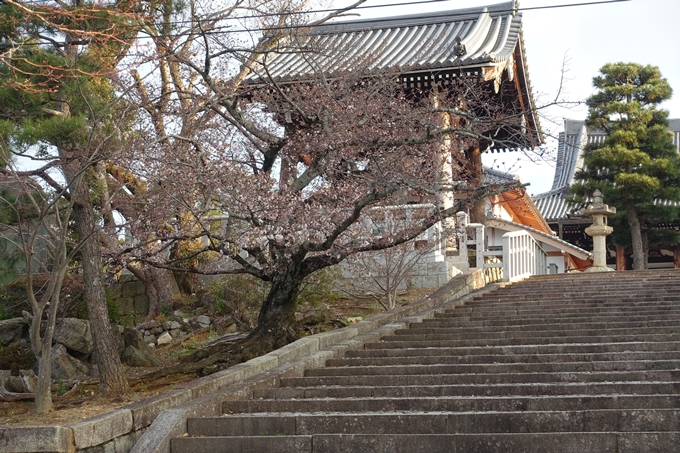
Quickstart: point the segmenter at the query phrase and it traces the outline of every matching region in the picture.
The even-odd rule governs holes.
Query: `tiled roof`
[[[340,72],[361,69],[371,71],[396,69],[403,73],[421,70],[471,68],[501,64],[511,59],[520,40],[521,16],[514,1],[489,6],[421,14],[331,23],[314,27],[292,36],[289,40],[282,41],[279,48],[266,54],[260,64],[266,65],[272,78],[283,80],[300,80],[320,72],[327,76]],[[256,66],[255,72],[260,72]]]
[[[491,167],[483,166],[483,180],[484,184],[504,184],[516,182],[519,182],[519,177],[516,175],[498,170],[496,170]]]
[[[569,196],[569,186],[563,186],[561,188],[537,195],[533,196],[532,199],[541,214],[548,223],[566,219],[573,213],[578,212],[579,207],[567,202],[565,198]]]

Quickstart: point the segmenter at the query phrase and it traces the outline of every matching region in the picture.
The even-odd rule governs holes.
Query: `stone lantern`
[[[582,216],[593,218],[593,224],[584,231],[593,238],[593,266],[585,271],[587,272],[609,272],[614,270],[606,266],[606,236],[612,233],[613,228],[607,225],[607,217],[616,213],[616,208],[610,207],[604,203],[601,191],[598,188],[593,194],[593,201],[588,207],[580,210]]]

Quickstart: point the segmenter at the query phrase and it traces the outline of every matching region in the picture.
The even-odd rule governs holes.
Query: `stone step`
[[[544,373],[584,371],[628,371],[651,370],[669,370],[680,369],[680,360],[647,360],[629,361],[607,361],[593,362],[589,361],[575,362],[519,363],[456,364],[414,365],[380,366],[352,366],[312,369],[305,372],[305,376],[327,376],[366,375],[411,375],[484,373],[488,374],[499,373]]]
[[[230,451],[249,452],[455,452],[638,453],[676,451],[680,441],[680,271],[540,276],[495,290],[448,311],[397,330],[378,341],[365,343],[363,349],[346,351],[344,358],[328,360],[325,368],[307,370],[302,377],[281,377],[277,388],[254,390],[252,400],[222,402],[223,417],[187,420],[189,435],[171,440],[173,453]]]
[[[253,392],[253,398],[272,399],[335,398],[365,398],[376,397],[381,398],[400,397],[475,396],[529,396],[552,395],[603,395],[626,394],[646,395],[661,394],[680,394],[680,382],[651,382],[630,381],[624,382],[589,383],[551,383],[547,384],[531,383],[465,385],[401,386],[312,386],[308,387],[260,389]]]
[[[266,400],[226,401],[222,404],[222,409],[225,414],[266,412],[298,412],[303,413],[326,412],[369,412],[402,411],[546,411],[618,409],[634,410],[649,409],[671,409],[680,407],[680,395],[670,394],[638,395],[618,394],[616,395],[575,395],[505,396],[458,396],[362,398],[315,398],[280,400]]]
[[[268,436],[354,433],[352,434],[417,434],[498,433],[522,432],[527,433],[550,432],[653,432],[677,431],[680,424],[680,409],[655,409],[633,411],[620,410],[572,411],[535,411],[513,412],[440,412],[436,413],[420,412],[347,413],[335,414],[279,413],[274,414],[266,413],[242,414],[188,420],[188,436]]]
[[[442,339],[430,339],[426,340],[412,339],[405,340],[403,336],[389,336],[383,337],[381,342],[373,343],[367,343],[363,346],[367,349],[423,348],[434,347],[494,346],[529,345],[600,343],[633,342],[675,342],[680,340],[680,334],[638,334],[634,335],[579,336],[540,337],[508,338],[466,339],[462,340]]]
[[[531,296],[538,300],[548,300],[556,297],[584,299],[601,299],[606,298],[615,299],[619,296],[628,299],[632,296],[650,298],[656,296],[675,296],[680,288],[680,283],[676,280],[672,282],[664,282],[658,286],[656,294],[650,294],[648,285],[630,284],[619,284],[603,287],[595,287],[591,285],[576,285],[572,286],[554,285],[543,287],[534,287],[522,285],[512,286],[474,296],[469,302],[474,304],[484,300],[492,300],[511,301],[513,297]]]
[[[600,316],[595,319],[583,316],[579,317],[562,318],[557,316],[553,317],[546,317],[546,316],[531,318],[523,317],[518,317],[514,319],[483,319],[469,320],[469,317],[447,318],[443,318],[439,317],[424,319],[420,322],[414,322],[409,326],[475,328],[484,327],[505,326],[523,328],[531,328],[540,329],[542,325],[549,326],[565,325],[579,323],[584,325],[594,323],[605,324],[622,327],[634,325],[665,325],[662,323],[675,324],[680,324],[680,314],[676,315],[662,314],[664,315],[646,316],[642,315],[638,316],[628,316],[624,317],[616,316]]]
[[[408,453],[520,453],[534,452],[561,453],[587,452],[592,453],[669,453],[668,447],[680,444],[680,432],[663,432],[633,433],[602,432],[598,433],[524,433],[496,434],[492,433],[476,434],[321,434],[302,436],[277,436],[189,437],[171,439],[172,453],[222,453],[227,452],[254,453],[258,452],[277,453],[350,453],[373,452]]]
[[[485,385],[519,383],[542,383],[607,382],[648,381],[672,382],[680,380],[680,370],[667,370],[607,371],[599,371],[595,372],[585,371],[506,373],[481,374],[473,373],[462,374],[398,375],[349,375],[311,376],[288,378],[281,378],[280,383],[281,387],[330,386],[374,386],[451,385],[474,384]]]
[[[465,356],[455,355],[426,355],[418,354],[415,349],[412,355],[387,357],[373,356],[356,356],[339,359],[331,359],[326,362],[326,367],[363,366],[393,366],[416,365],[451,364],[517,363],[534,363],[590,362],[656,360],[680,360],[680,351],[638,352],[627,352],[580,354],[557,354],[553,353],[543,354],[497,355],[469,355]]]
[[[476,304],[465,304],[464,309],[474,310],[477,309],[491,309],[505,311],[518,308],[539,310],[537,309],[570,308],[605,308],[610,309],[636,307],[640,308],[657,305],[673,306],[677,307],[680,303],[680,298],[676,295],[672,296],[654,297],[628,297],[614,296],[610,298],[579,298],[557,297],[553,299],[532,299],[522,300],[514,297],[510,297],[500,300],[483,300]]]
[[[668,305],[661,305],[657,304],[652,306],[640,307],[630,304],[630,306],[624,306],[614,309],[606,307],[550,307],[534,308],[498,309],[491,307],[483,309],[475,309],[463,307],[457,310],[449,310],[440,314],[440,317],[458,317],[474,315],[476,317],[490,319],[495,319],[510,316],[521,316],[540,315],[553,316],[558,315],[563,316],[576,315],[582,317],[588,315],[592,316],[603,315],[612,316],[670,314],[676,315],[680,314],[680,304]]]
[[[455,328],[421,328],[397,329],[392,336],[382,337],[386,341],[390,339],[397,339],[397,341],[403,341],[408,338],[418,337],[427,340],[443,340],[488,339],[520,338],[529,337],[566,337],[577,336],[584,337],[633,335],[648,334],[654,335],[669,334],[680,334],[680,325],[662,326],[618,328],[601,328],[573,324],[560,327],[554,330],[532,330],[508,329],[501,327],[466,330]],[[582,327],[591,327],[586,329]]]
[[[578,344],[544,345],[481,346],[452,348],[448,347],[442,348],[398,348],[392,349],[384,348],[378,349],[376,348],[346,351],[345,358],[362,357],[390,357],[413,356],[452,356],[505,355],[513,356],[518,355],[576,354],[606,354],[611,353],[680,351],[680,341],[674,342],[663,342],[653,343],[649,342],[591,343]]]
[[[550,322],[547,320],[543,323],[519,324],[462,326],[454,323],[437,321],[425,322],[414,322],[409,325],[409,329],[431,329],[436,330],[455,329],[458,333],[474,332],[482,330],[487,331],[495,329],[502,329],[507,331],[514,330],[520,330],[524,331],[528,330],[539,331],[570,329],[579,326],[585,329],[610,329],[633,328],[644,328],[675,327],[680,326],[680,319],[676,320],[660,319],[656,320],[618,321],[605,322],[598,320],[594,320],[590,319],[579,322]]]

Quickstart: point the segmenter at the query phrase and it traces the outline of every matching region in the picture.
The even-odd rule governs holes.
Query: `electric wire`
[[[158,36],[144,35],[135,37],[134,40],[163,38],[173,39],[196,34],[204,36],[241,33],[287,31],[291,30],[338,27],[360,24],[370,24],[374,26],[382,22],[391,21],[400,16],[385,16],[381,17],[346,21],[336,21],[319,24],[301,24],[276,26],[246,27],[235,29],[227,25],[217,28],[206,30],[199,32],[181,33]],[[632,0],[602,0],[597,1],[529,7],[522,7],[505,10],[495,10],[493,14],[508,14],[517,12],[587,6],[611,4],[628,2]],[[345,10],[345,8],[336,8],[332,9],[321,9],[305,11],[295,11],[275,13],[265,13],[221,18],[219,21],[240,21],[247,19],[301,15],[306,15],[318,13],[337,13]],[[451,0],[418,0],[416,1],[375,5],[361,5],[346,11],[347,14],[355,10],[439,3],[447,2]],[[215,18],[180,21],[159,22],[161,26],[175,26],[185,24],[191,24],[212,23],[217,22]],[[424,18],[435,18],[444,13],[450,18],[469,16],[470,12],[457,12],[436,11],[418,16]],[[116,25],[120,28],[143,29],[138,25]],[[86,31],[104,31],[107,29],[91,29]],[[36,43],[26,45],[41,45]],[[372,26],[367,26],[368,31]]]

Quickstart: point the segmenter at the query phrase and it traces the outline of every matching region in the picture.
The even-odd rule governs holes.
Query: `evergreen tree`
[[[608,204],[617,207],[618,212],[614,222],[628,226],[627,236],[633,249],[634,270],[646,269],[649,241],[657,238],[668,243],[677,242],[678,238],[664,235],[652,230],[654,225],[677,217],[677,210],[667,202],[680,201],[680,159],[672,140],[672,133],[668,130],[667,111],[658,109],[658,104],[670,98],[672,89],[657,67],[632,63],[610,63],[600,68],[600,75],[592,79],[597,92],[587,100],[589,111],[586,123],[589,127],[607,131],[607,137],[604,142],[589,145],[584,152],[584,169],[576,174],[577,183],[571,187],[576,196],[587,196],[598,188],[602,191]],[[616,240],[619,245],[627,245],[621,234],[620,230]]]
[[[104,162],[115,147],[120,127],[126,121],[114,104],[115,91],[108,78],[136,35],[136,30],[132,25],[136,16],[124,2],[105,4],[75,0],[67,2],[4,2],[0,1],[0,142],[0,164],[5,165],[11,155],[19,155],[41,164],[40,168],[23,171],[0,169],[2,174],[12,176],[23,183],[24,193],[34,187],[26,182],[31,176],[54,188],[55,198],[28,199],[42,216],[33,229],[30,221],[21,222],[20,227],[35,233],[50,214],[57,221],[64,215],[66,220],[59,228],[43,228],[60,234],[50,252],[51,264],[42,267],[51,272],[47,298],[38,301],[31,292],[30,280],[34,273],[32,253],[35,235],[20,235],[26,262],[27,294],[34,314],[30,330],[33,349],[40,362],[38,389],[36,393],[36,413],[51,411],[49,357],[60,287],[73,256],[69,248],[67,227],[71,218],[80,241],[78,248],[82,274],[85,281],[85,295],[100,378],[100,396],[120,396],[130,389],[118,353],[118,345],[108,316],[103,281],[103,263],[99,234],[102,214],[95,202],[99,193],[94,175],[99,162]],[[51,168],[59,169],[64,182],[59,182],[48,173]],[[41,318],[46,313],[49,320],[44,336],[40,332]],[[57,201],[60,196],[69,201],[62,206]]]

